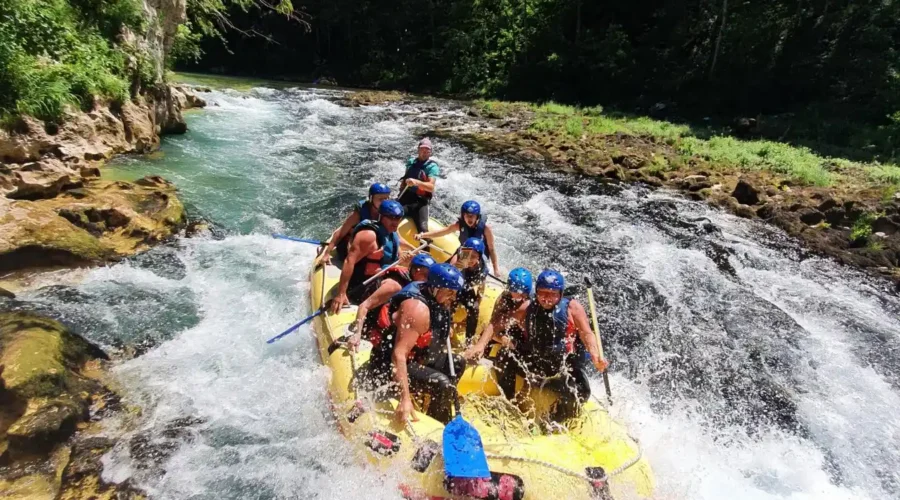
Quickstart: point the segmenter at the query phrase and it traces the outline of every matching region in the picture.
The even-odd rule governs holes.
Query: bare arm
[[[493,234],[490,226],[486,226],[484,230],[485,242],[487,244],[489,252],[489,256],[492,264],[494,274],[499,276],[500,273],[499,268],[499,262],[496,253],[494,242]]]
[[[397,327],[397,337],[392,355],[395,379],[400,387],[400,403],[397,409],[397,415],[402,424],[409,418],[413,414],[413,409],[409,386],[407,363],[409,353],[415,346],[419,335],[427,330],[430,324],[430,313],[426,305],[417,300],[406,300],[401,304],[399,309],[394,316],[394,323]]]
[[[331,251],[335,248],[339,241],[349,234],[355,226],[359,224],[360,218],[358,211],[354,210],[332,234],[328,243],[322,252],[323,258],[327,262],[330,258]]]
[[[459,230],[459,223],[458,221],[442,229],[434,231],[428,232],[423,233],[416,235],[416,239],[423,239],[427,238],[431,239],[443,236]]]
[[[381,284],[378,289],[358,306],[355,324],[355,333],[354,337],[357,345],[362,332],[362,328],[365,318],[369,311],[384,304],[397,292],[402,288],[398,282],[392,279],[386,279]]]
[[[416,187],[422,191],[430,193],[434,192],[435,187],[436,179],[431,177],[427,177],[425,181],[409,178],[406,180],[407,184]]]
[[[331,307],[332,314],[337,313],[340,309],[347,301],[346,295],[349,284],[355,265],[366,256],[377,250],[377,246],[376,237],[373,231],[360,231],[353,239],[350,244],[350,248],[342,269],[338,288],[338,292],[333,301]]]
[[[594,364],[600,372],[604,371],[608,363],[601,357],[596,338],[591,329],[590,324],[583,306],[579,302],[572,300],[568,309],[570,318],[573,320],[579,336],[590,354]]]

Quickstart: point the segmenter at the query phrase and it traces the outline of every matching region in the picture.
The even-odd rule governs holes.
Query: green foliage
[[[686,156],[697,156],[714,164],[722,164],[743,169],[754,169],[767,170],[786,175],[805,184],[819,186],[830,186],[834,180],[833,175],[826,168],[827,159],[817,156],[806,148],[768,141],[743,141],[730,137],[717,136],[706,140],[693,137],[686,137],[678,145],[679,152]]]
[[[59,121],[68,105],[79,106],[84,109],[92,107],[96,98],[114,101],[122,101],[128,98],[128,80],[125,67],[125,54],[109,37],[109,33],[118,33],[123,27],[140,28],[142,22],[139,7],[135,0],[0,0],[0,83],[0,114],[8,118],[22,113],[50,121]]]
[[[869,212],[865,212],[855,221],[851,229],[851,233],[849,237],[850,241],[855,244],[864,244],[868,242],[873,233],[872,224],[875,220],[883,214]]]
[[[175,64],[183,62],[194,63],[198,62],[202,56],[201,41],[203,37],[201,33],[194,33],[192,30],[192,23],[189,21],[178,26],[167,64],[173,68]]]
[[[895,185],[900,185],[900,167],[893,165],[885,165],[878,164],[865,167],[866,172],[870,180],[879,183],[885,183]]]

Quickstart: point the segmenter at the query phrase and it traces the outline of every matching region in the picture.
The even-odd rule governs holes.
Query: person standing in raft
[[[397,201],[385,200],[379,206],[379,221],[363,220],[352,230],[347,257],[344,260],[337,293],[331,303],[330,310],[334,315],[347,303],[359,304],[375,289],[375,285],[364,287],[360,286],[365,280],[373,276],[383,269],[397,262],[400,258],[401,246],[413,248],[400,238],[397,229],[404,214],[403,209]],[[352,290],[348,297],[348,289]]]
[[[487,216],[482,214],[480,204],[472,200],[462,203],[459,220],[440,230],[418,234],[414,237],[418,240],[437,238],[451,233],[455,231],[459,231],[459,241],[461,245],[470,238],[478,238],[484,240],[485,254],[490,258],[494,274],[500,276],[499,265],[495,249],[492,229],[487,223]]]
[[[405,174],[400,180],[400,195],[398,200],[403,206],[408,216],[412,218],[417,228],[418,234],[428,231],[429,212],[428,207],[433,196],[436,181],[439,174],[439,165],[431,158],[432,150],[432,144],[428,138],[423,138],[418,145],[418,154],[407,161]]]
[[[457,254],[450,260],[460,271],[464,280],[464,287],[458,295],[458,303],[466,310],[466,339],[471,340],[475,335],[478,322],[480,303],[483,295],[487,273],[487,268],[484,258],[484,241],[478,238],[468,238],[459,249]]]
[[[413,256],[408,269],[399,266],[395,266],[384,274],[377,289],[358,306],[356,318],[352,328],[355,334],[348,339],[348,343],[352,350],[356,350],[363,335],[372,342],[380,341],[382,334],[390,325],[387,303],[392,296],[413,281],[422,282],[426,280],[430,268],[435,264],[435,260],[428,254],[423,253]]]
[[[549,418],[555,422],[562,422],[577,415],[582,405],[590,396],[590,387],[586,367],[588,353],[597,370],[604,372],[608,366],[608,362],[600,356],[597,341],[591,330],[584,307],[578,301],[563,296],[565,282],[563,276],[555,270],[547,269],[538,276],[535,297],[524,310],[518,309],[512,314],[512,318],[522,330],[522,341],[511,339],[502,342],[507,346],[498,360],[497,366],[501,373],[499,384],[507,399],[514,399],[516,374],[526,379],[526,393],[533,386],[549,388],[560,396]]]
[[[513,344],[522,341],[524,337],[524,331],[516,319],[518,317],[524,320],[526,308],[530,305],[533,292],[533,278],[531,272],[522,267],[511,270],[508,276],[506,289],[502,292],[495,303],[491,318],[478,341],[466,350],[463,355],[465,359],[475,361],[481,358],[491,341],[496,342],[506,349],[510,349]],[[515,387],[515,371],[510,371],[513,378],[512,387]],[[508,376],[507,372],[501,372],[500,377]],[[507,394],[508,399],[512,399],[513,394]]]
[[[346,258],[350,236],[353,229],[361,222],[365,220],[377,220],[381,203],[389,198],[391,191],[390,187],[382,183],[374,183],[369,187],[367,199],[359,200],[351,212],[345,219],[341,226],[335,230],[319,257],[321,263],[330,264],[332,250],[337,249],[337,256],[341,260]]]
[[[391,298],[387,306],[390,325],[378,341],[374,342],[369,362],[359,370],[364,389],[373,390],[386,389],[399,392],[399,404],[395,412],[398,420],[402,425],[411,418],[416,421],[412,399],[412,393],[431,395],[428,414],[444,424],[449,423],[454,400],[457,396],[456,386],[457,380],[451,378],[447,349],[447,342],[451,327],[451,309],[456,300],[457,292],[463,288],[463,277],[452,264],[434,264],[430,269],[425,282],[412,282]],[[453,356],[455,374],[461,374],[466,362],[459,356]]]

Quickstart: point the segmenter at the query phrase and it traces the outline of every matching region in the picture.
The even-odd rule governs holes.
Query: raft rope
[[[579,472],[565,468],[549,462],[532,458],[509,455],[496,454],[485,452],[485,456],[489,459],[513,461],[541,466],[572,477],[586,481],[592,486],[607,482],[609,478],[614,477],[622,473],[639,462],[644,454],[639,440],[628,434],[626,435],[637,445],[637,452],[635,456],[601,478],[592,478]],[[407,419],[406,426],[408,432],[412,435],[414,442],[419,442],[419,438],[410,421]]]

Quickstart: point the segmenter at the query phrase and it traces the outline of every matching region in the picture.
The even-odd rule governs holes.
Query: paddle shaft
[[[289,334],[324,312],[325,312],[327,304],[323,304],[318,310],[311,315],[300,322],[294,325],[280,334],[266,341],[270,344],[279,339]],[[388,271],[393,266],[400,262],[400,260],[398,260],[381,270],[371,277],[367,279],[361,284],[354,288],[354,290],[364,287]],[[420,251],[428,244],[424,244],[414,250],[415,251]]]
[[[272,234],[273,238],[280,239],[288,240],[298,242],[313,244],[319,246],[324,246],[326,243],[319,240],[307,239],[289,236],[281,234]]]
[[[604,354],[602,344],[596,313],[595,303],[591,283],[589,278],[585,276],[585,282],[587,286],[587,292],[588,300],[594,332],[598,347],[599,354],[601,358],[604,358]],[[607,397],[610,405],[612,405],[611,390],[607,371],[604,370],[602,374]]]

